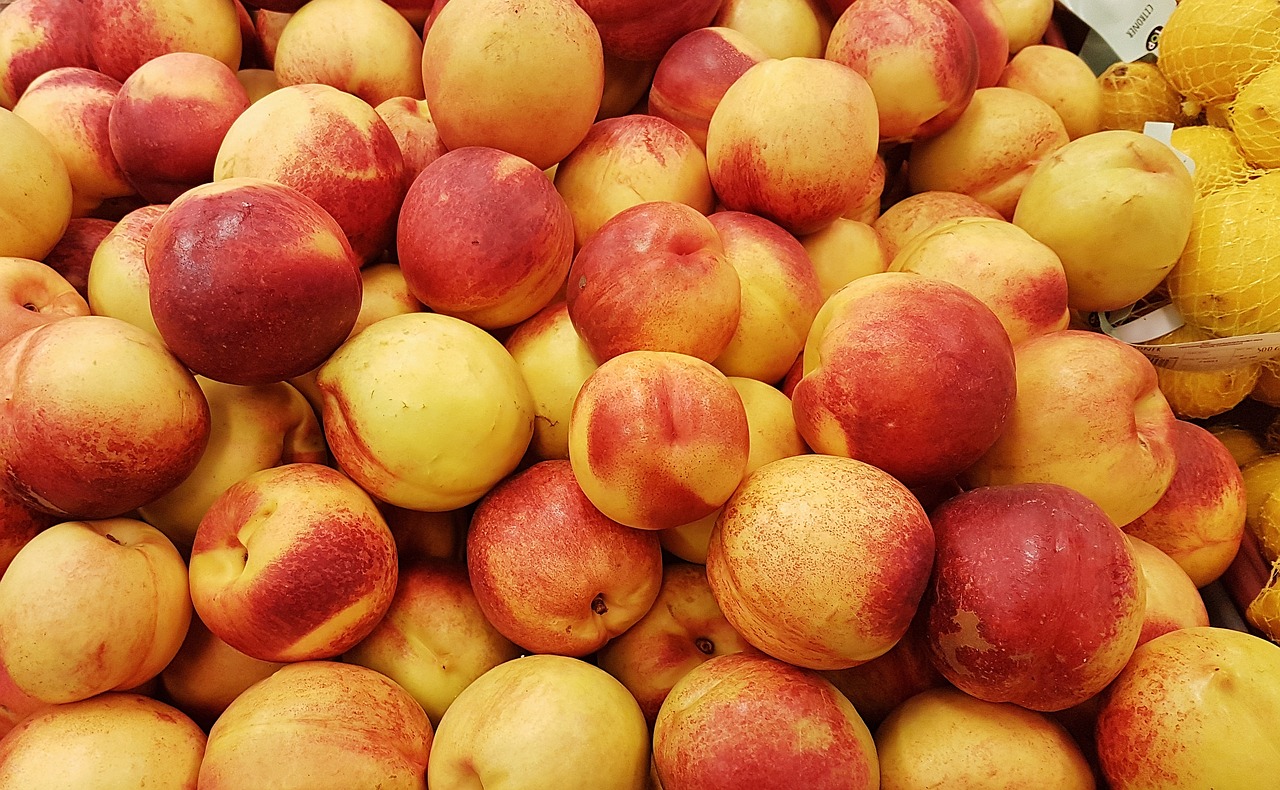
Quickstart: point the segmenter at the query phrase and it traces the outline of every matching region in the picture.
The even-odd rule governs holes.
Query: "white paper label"
[[[1158,52],[1158,37],[1177,4],[1177,0],[1059,0],[1057,1],[1099,34],[1122,60],[1133,62],[1150,53]]]
[[[1156,122],[1148,121],[1144,123],[1143,134],[1161,142],[1171,149],[1193,177],[1195,173],[1195,163],[1188,155],[1173,146],[1172,141],[1173,124],[1169,122]]]
[[[1123,310],[1094,314],[1104,333],[1129,344],[1143,353],[1158,367],[1175,370],[1202,371],[1227,369],[1280,356],[1280,333],[1269,333],[1169,344],[1153,344],[1149,342],[1182,326],[1184,322],[1176,307],[1169,303],[1164,303],[1137,312],[1130,307]]]

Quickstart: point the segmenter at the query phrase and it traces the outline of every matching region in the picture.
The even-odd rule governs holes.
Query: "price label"
[[[1165,24],[1177,5],[1176,0],[1058,0],[1058,2],[1099,34],[1121,59],[1130,62],[1138,60],[1150,53],[1157,53],[1159,36]]]
[[[1155,366],[1168,369],[1203,371],[1225,369],[1262,361],[1280,356],[1280,333],[1256,334],[1170,344],[1153,344],[1149,342],[1171,332],[1184,324],[1181,314],[1172,303],[1157,303],[1137,309],[1129,308],[1108,313],[1096,313],[1093,318],[1104,333],[1131,345],[1148,357]]]

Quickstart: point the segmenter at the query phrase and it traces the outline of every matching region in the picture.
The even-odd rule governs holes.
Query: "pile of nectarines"
[[[1277,337],[1223,339],[1228,324],[1268,333],[1270,269],[1217,297],[1208,285],[1244,269],[1215,255],[1215,238],[1264,252],[1272,203],[1267,110],[1280,72],[1235,53],[1205,96],[1185,49],[1213,0],[1185,0],[1167,25],[1181,49],[1168,76],[1154,57],[1100,75],[1060,35],[1069,13],[1043,0],[0,0],[0,790],[127,788],[710,790],[717,788],[1261,788],[1279,760],[1280,586],[1260,592],[1280,543],[1280,429],[1261,430],[1280,403]],[[1225,584],[1259,630],[1207,603]]]

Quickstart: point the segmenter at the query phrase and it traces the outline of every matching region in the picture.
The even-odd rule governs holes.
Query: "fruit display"
[[[1280,10],[1273,0],[1110,3],[1040,0],[0,0],[0,790],[413,790],[808,790],[980,788],[1259,790],[1280,759],[1280,221]]]

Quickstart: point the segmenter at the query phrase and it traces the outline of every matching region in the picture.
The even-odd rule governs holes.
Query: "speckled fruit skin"
[[[815,673],[760,655],[737,654],[713,658],[690,671],[673,689],[660,710],[654,726],[654,761],[664,790],[724,790],[746,787],[768,790],[801,787],[817,790],[868,790],[879,787],[879,770],[873,738],[854,707],[828,682]]]
[[[600,366],[582,386],[570,415],[569,456],[575,477],[587,497],[603,514],[625,525],[642,529],[663,529],[689,523],[713,512],[729,498],[742,478],[749,456],[749,427],[740,396],[724,376],[709,364],[690,356],[668,352],[633,351],[614,358]]]
[[[11,110],[28,85],[39,75],[56,68],[65,67],[93,68],[94,63],[89,51],[89,24],[81,3],[76,0],[16,0],[5,8],[5,16],[0,22],[0,107]]]
[[[467,567],[476,598],[487,618],[507,637],[530,652],[586,656],[634,624],[649,610],[661,587],[662,555],[657,533],[625,527],[598,511],[581,491],[568,460],[542,461],[500,483],[476,507],[467,537]]]
[[[266,661],[302,661],[336,656],[363,639],[387,611],[396,587],[397,570],[394,538],[371,498],[352,481],[329,467],[300,462],[253,473],[228,489],[211,506],[197,529],[190,560],[191,594],[197,613],[214,634],[244,654]]]
[[[425,712],[404,689],[374,670],[337,662],[308,661],[287,665],[237,698],[212,727],[199,775],[199,788],[211,790],[231,790],[250,782],[283,786],[382,788],[386,790],[421,790],[434,736]]]
[[[814,451],[854,458],[878,467],[910,486],[947,481],[977,461],[1000,437],[1014,405],[1016,386],[1013,346],[998,317],[975,297],[953,284],[908,273],[887,272],[858,278],[830,297],[819,311],[810,330],[804,353],[804,375],[793,392],[793,409],[799,431]]]
[[[169,348],[195,372],[228,384],[264,384],[285,380],[308,372],[324,361],[347,337],[356,322],[362,293],[359,263],[339,226],[317,203],[291,187],[259,179],[227,179],[187,191],[158,218],[146,241],[146,265],[150,278],[150,305],[156,325]],[[262,249],[273,249],[273,255],[261,256]]]
[[[1114,790],[1155,790],[1172,787],[1247,790],[1265,784],[1279,754],[1273,727],[1280,713],[1280,697],[1272,680],[1280,671],[1280,647],[1264,639],[1231,629],[1204,627],[1171,632],[1142,645],[1106,693],[1096,724],[1097,749],[1105,779]]]
[[[1079,703],[1101,691],[1124,667],[1139,639],[1146,600],[1142,573],[1121,532],[1094,503],[1070,489],[1049,483],[985,487],[955,496],[931,514],[937,549],[933,576],[924,600],[928,645],[934,663],[947,679],[965,692],[991,702],[1013,702],[1033,710],[1058,711]]]
[[[777,658],[799,666],[824,670],[848,668],[884,654],[905,634],[925,588],[933,560],[934,539],[924,510],[908,489],[881,470],[853,459],[811,454],[786,458],[764,465],[748,476],[729,500],[711,533],[706,572],[713,592],[727,619],[752,645]]]

